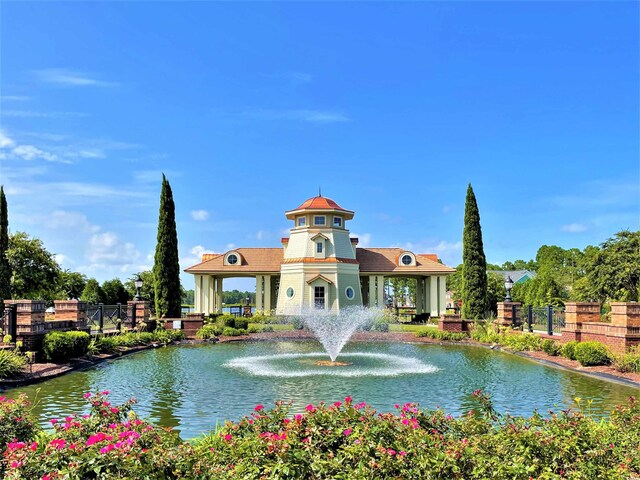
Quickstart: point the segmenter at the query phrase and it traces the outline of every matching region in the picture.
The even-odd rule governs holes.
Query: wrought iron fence
[[[530,332],[537,331],[544,331],[550,335],[561,333],[565,325],[565,313],[563,309],[552,307],[554,306],[549,305],[545,307],[534,307],[530,305],[522,308],[522,315],[523,320]]]
[[[128,322],[128,312],[127,305],[119,304],[113,305],[93,304],[87,306],[87,323],[91,330],[92,334],[107,332],[112,332],[119,331],[124,323]]]
[[[0,330],[3,336],[6,335],[10,335],[14,341],[16,336],[17,330],[17,312],[16,305],[6,305],[3,312],[0,316]]]

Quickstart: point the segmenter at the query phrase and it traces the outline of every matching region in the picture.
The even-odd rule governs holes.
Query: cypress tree
[[[462,284],[462,317],[469,319],[478,319],[484,317],[487,309],[487,285],[486,260],[483,245],[479,211],[471,184],[469,183],[466,196],[463,238],[463,261]]]
[[[8,225],[8,209],[3,186],[0,186],[0,313],[4,312],[4,299],[11,299],[11,294],[10,283],[12,274],[10,265],[6,255],[9,246]]]
[[[179,318],[181,314],[181,296],[177,233],[175,219],[175,207],[171,187],[164,174],[163,175],[159,213],[157,240],[153,270],[154,278],[156,318]]]

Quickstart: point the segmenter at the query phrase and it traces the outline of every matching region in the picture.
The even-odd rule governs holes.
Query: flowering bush
[[[52,421],[55,430],[50,435],[27,430],[6,435],[2,466],[6,479],[83,479],[87,478],[172,479],[353,479],[492,478],[527,479],[594,478],[623,479],[636,478],[640,473],[640,404],[632,398],[627,406],[616,407],[607,421],[595,421],[580,411],[565,411],[526,418],[499,415],[493,408],[489,396],[478,390],[470,396],[476,407],[461,417],[453,417],[440,410],[423,410],[410,403],[396,406],[396,413],[381,413],[364,403],[357,403],[349,396],[341,402],[305,406],[303,413],[292,414],[290,405],[279,401],[272,410],[258,404],[252,413],[238,422],[228,422],[214,433],[185,444],[171,431],[156,427],[137,417],[131,410],[132,402],[113,407],[107,400],[108,392],[84,395],[91,406],[91,414]],[[3,429],[14,420],[16,414],[1,420]],[[16,401],[11,408],[17,412],[27,405]]]

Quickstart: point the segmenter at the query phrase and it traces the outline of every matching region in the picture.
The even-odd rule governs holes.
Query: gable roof
[[[279,273],[281,264],[284,257],[284,250],[281,248],[237,248],[232,250],[241,254],[242,260],[241,264],[231,265],[224,265],[223,261],[225,254],[204,254],[201,262],[186,269],[185,272],[194,274],[201,273],[245,273],[249,275],[253,273]]]
[[[507,271],[501,270],[491,270],[487,272],[490,272],[499,274],[503,276],[505,281],[509,275],[514,283],[514,284],[521,283],[529,279],[535,278],[536,274],[535,272],[527,270],[511,270]]]
[[[413,273],[424,273],[447,274],[455,272],[455,269],[438,262],[437,254],[414,254],[416,258],[416,266],[409,266],[399,265],[398,259],[401,254],[407,250],[399,248],[356,248],[356,258],[360,265],[360,273],[404,273],[408,274]]]

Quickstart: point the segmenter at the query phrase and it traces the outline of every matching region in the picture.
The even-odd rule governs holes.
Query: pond
[[[548,409],[559,410],[577,406],[573,398],[592,399],[591,414],[602,416],[630,396],[640,394],[640,389],[542,365],[518,356],[481,347],[393,343],[349,343],[337,359],[352,364],[341,367],[322,367],[314,365],[316,359],[326,359],[318,342],[272,341],[176,346],[145,351],[82,371],[78,371],[35,385],[8,390],[5,394],[10,398],[26,392],[31,399],[37,398],[34,411],[44,426],[49,419],[87,411],[82,394],[89,391],[109,390],[111,403],[121,403],[131,397],[137,398],[136,411],[159,425],[176,428],[186,440],[211,430],[228,419],[236,420],[251,412],[256,404],[272,405],[275,400],[293,401],[292,413],[302,411],[307,404],[321,402],[331,403],[350,395],[357,402],[364,401],[383,411],[393,411],[395,403],[417,402],[424,407],[441,407],[453,415],[464,413],[473,407],[470,393],[480,388],[491,394],[498,412],[529,416],[536,409],[546,415]]]

